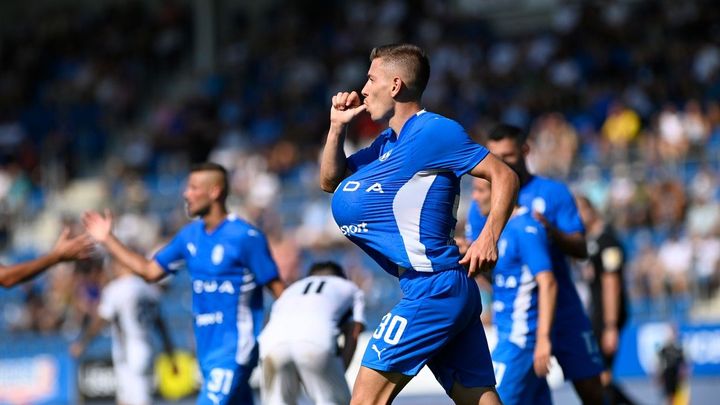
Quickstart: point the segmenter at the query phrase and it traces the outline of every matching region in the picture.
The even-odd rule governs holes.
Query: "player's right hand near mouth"
[[[349,123],[358,115],[366,110],[367,106],[361,102],[360,97],[356,91],[350,93],[346,92],[340,92],[336,95],[332,97],[332,104],[330,112],[330,119],[331,125],[336,125],[343,126]]]

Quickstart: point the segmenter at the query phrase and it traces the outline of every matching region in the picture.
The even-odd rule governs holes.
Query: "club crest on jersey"
[[[214,265],[219,265],[222,261],[224,257],[224,247],[221,245],[216,245],[213,249],[211,255],[211,260]]]
[[[382,162],[386,161],[390,156],[392,151],[391,149],[390,151],[388,151],[379,157],[379,161]]]

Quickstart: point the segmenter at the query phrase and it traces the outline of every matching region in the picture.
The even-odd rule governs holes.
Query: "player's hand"
[[[349,123],[358,115],[366,110],[367,106],[361,102],[360,97],[357,92],[354,91],[350,93],[346,92],[340,92],[336,95],[332,97],[332,105],[330,111],[330,123],[336,125],[345,125]]]
[[[458,263],[468,268],[468,276],[472,278],[481,273],[491,271],[494,267],[498,259],[498,255],[497,246],[492,237],[487,233],[483,232],[468,248],[464,256]]]
[[[616,353],[618,345],[619,337],[618,331],[616,327],[605,327],[603,330],[601,340],[601,347],[604,354],[609,355]]]
[[[535,373],[538,377],[545,377],[549,372],[551,361],[551,352],[552,346],[549,338],[545,337],[537,340],[536,345],[534,352],[534,361],[533,365]]]
[[[75,237],[70,238],[70,229],[66,226],[61,233],[52,250],[56,254],[57,254],[61,261],[65,261],[83,259],[88,257],[92,254],[93,246],[93,242],[90,237],[86,234],[79,235]]]
[[[69,350],[71,355],[75,358],[78,358],[83,353],[85,349],[84,345],[80,342],[76,342],[71,345]]]
[[[102,243],[106,242],[111,233],[113,222],[112,212],[107,208],[104,212],[105,216],[95,211],[88,211],[83,216],[83,223],[88,234],[98,242]]]
[[[543,227],[547,229],[550,225],[549,221],[547,219],[543,214],[538,211],[533,211],[532,214],[533,218],[540,223]]]

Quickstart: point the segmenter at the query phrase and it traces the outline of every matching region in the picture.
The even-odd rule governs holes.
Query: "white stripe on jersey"
[[[239,290],[237,313],[237,339],[236,355],[235,359],[238,364],[246,365],[250,359],[254,347],[256,343],[254,332],[254,325],[253,316],[249,303],[252,293],[255,289],[254,276],[249,283],[245,275],[243,278],[243,284]],[[253,288],[245,288],[251,286]]]
[[[527,334],[529,330],[528,323],[528,311],[531,305],[533,291],[537,284],[528,267],[524,264],[522,267],[522,274],[520,280],[520,285],[515,299],[513,303],[512,324],[509,340],[520,347],[525,347],[527,339]]]
[[[404,247],[412,268],[417,271],[428,272],[433,272],[431,260],[426,256],[426,247],[420,242],[420,223],[423,204],[432,185],[438,174],[430,172],[418,172],[405,184],[399,189],[393,202],[393,212],[396,222],[398,228],[403,241]],[[423,202],[418,205],[418,201]]]

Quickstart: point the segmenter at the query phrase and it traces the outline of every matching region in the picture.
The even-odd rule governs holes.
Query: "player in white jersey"
[[[103,289],[97,311],[98,316],[94,318],[89,327],[84,330],[80,339],[71,346],[71,353],[77,357],[82,353],[93,338],[108,324],[112,324],[112,357],[116,380],[116,400],[119,405],[147,405],[152,403],[152,368],[153,350],[150,335],[150,330],[157,329],[160,333],[164,345],[164,349],[168,354],[172,354],[172,346],[166,329],[159,315],[159,292],[157,288],[148,284],[141,278],[125,267],[116,262],[112,265],[116,277]]]
[[[301,384],[315,404],[349,404],[351,394],[345,378],[345,371],[355,352],[358,337],[364,328],[364,294],[355,284],[345,279],[342,268],[334,262],[322,262],[312,265],[308,277],[293,283],[273,305],[269,322],[260,336],[260,351],[264,380],[262,385],[263,403],[271,405],[297,404]],[[345,337],[342,349],[337,346],[340,333]]]

